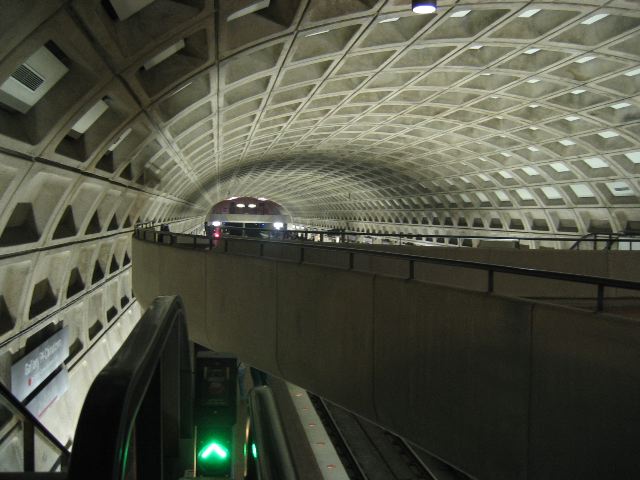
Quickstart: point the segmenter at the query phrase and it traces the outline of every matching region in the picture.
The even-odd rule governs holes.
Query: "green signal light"
[[[226,460],[229,455],[228,449],[218,442],[214,441],[209,443],[201,450],[199,455],[202,460]]]
[[[257,448],[255,443],[252,443],[251,447],[252,455],[254,459],[257,459],[258,455]]]

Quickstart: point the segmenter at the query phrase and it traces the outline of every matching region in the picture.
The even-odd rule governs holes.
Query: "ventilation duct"
[[[102,99],[97,102],[79,119],[76,122],[71,128],[70,135],[75,138],[78,138],[82,135],[95,123],[102,114],[108,110],[109,105]]]
[[[155,0],[110,0],[110,3],[117,16],[120,21],[124,21],[152,3]]]
[[[182,49],[186,46],[184,39],[183,38],[166,49],[162,51],[143,64],[144,69],[148,71],[156,66]]]
[[[21,65],[15,71],[0,87],[0,102],[14,110],[25,114],[68,72],[68,68],[47,48],[43,46],[39,49]]]

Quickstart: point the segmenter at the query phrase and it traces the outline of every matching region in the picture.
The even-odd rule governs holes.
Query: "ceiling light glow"
[[[379,21],[380,24],[386,23],[395,22],[399,20],[399,17],[390,17],[392,18],[387,18]]]
[[[581,64],[586,63],[596,58],[597,57],[593,56],[589,55],[578,59],[573,62]]]
[[[529,18],[540,12],[541,9],[537,9],[535,8],[533,9],[529,9],[520,14],[519,17],[524,18]]]
[[[311,37],[319,35],[326,33],[327,33],[331,30],[322,30],[320,31],[314,32],[306,35],[306,37]]]
[[[606,13],[601,13],[603,14],[596,14],[581,22],[581,24],[586,25],[590,25],[597,22],[602,19],[610,15]]]
[[[631,106],[631,104],[626,102],[622,102],[617,104],[611,105],[611,107],[612,109],[617,110],[629,107]]]
[[[525,54],[529,55],[534,54],[541,50],[538,48],[531,48],[525,51],[524,50],[524,55]]]
[[[470,10],[459,10],[459,11],[452,13],[450,16],[454,18],[460,18],[464,17],[470,13],[472,11]]]
[[[435,12],[437,7],[437,0],[412,0],[412,9],[414,13],[419,14],[430,14]]]

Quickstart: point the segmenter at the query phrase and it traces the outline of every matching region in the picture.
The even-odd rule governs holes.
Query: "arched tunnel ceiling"
[[[188,207],[200,212],[229,195],[270,196],[296,217],[321,222],[401,222],[527,231],[582,232],[592,228],[619,230],[639,223],[640,122],[640,4],[637,0],[583,1],[441,1],[437,15],[413,15],[406,0],[272,0],[267,8],[228,21],[254,0],[139,0],[142,9],[123,21],[101,0],[1,2],[0,37],[0,81],[8,77],[41,46],[49,45],[70,70],[26,115],[0,109],[0,144],[7,151],[110,181],[112,185],[162,198],[176,215]],[[108,110],[82,135],[70,135],[71,127],[102,99]]]

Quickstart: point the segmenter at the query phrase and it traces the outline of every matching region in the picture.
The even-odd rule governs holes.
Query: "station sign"
[[[11,370],[11,392],[21,401],[31,393],[53,372],[61,365],[68,355],[69,351],[69,331],[68,327],[64,327],[22,358],[12,365]]]
[[[35,416],[40,419],[49,408],[52,405],[69,389],[69,374],[65,367],[26,405],[27,409]]]

